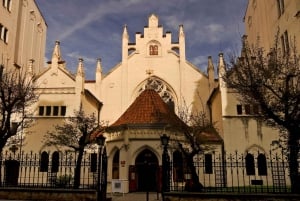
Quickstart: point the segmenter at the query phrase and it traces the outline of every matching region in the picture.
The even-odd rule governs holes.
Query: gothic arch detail
[[[174,108],[177,104],[177,101],[175,93],[171,86],[169,85],[164,81],[155,76],[151,76],[146,80],[141,83],[137,88],[134,99],[140,95],[145,89],[149,88],[154,89],[167,104],[173,104]]]

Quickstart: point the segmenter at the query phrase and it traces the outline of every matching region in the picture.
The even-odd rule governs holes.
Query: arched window
[[[267,174],[267,163],[266,158],[264,154],[259,154],[257,160],[258,170],[258,174],[264,176],[262,175],[266,176]]]
[[[49,154],[45,151],[43,151],[41,155],[40,164],[40,172],[46,172],[48,171],[49,159]]]
[[[170,109],[174,111],[175,109],[175,101],[174,94],[172,91],[171,87],[168,86],[165,82],[154,76],[150,76],[147,81],[142,84],[143,85],[138,89],[137,96],[142,93],[145,89],[149,89],[150,88],[155,90],[160,96],[163,100],[163,101],[169,105]]]
[[[91,153],[90,158],[90,162],[91,160],[90,165],[90,171],[93,172],[97,172],[97,153]]]
[[[120,152],[118,149],[114,155],[113,160],[112,175],[112,179],[119,179],[119,162],[120,164],[119,159]]]
[[[213,173],[213,169],[212,162],[213,164],[212,158],[212,154],[205,154],[205,173],[207,174],[211,174]]]
[[[56,150],[52,155],[52,163],[51,172],[53,173],[57,173],[59,168],[59,154]]]
[[[150,45],[149,47],[149,51],[150,55],[158,55],[158,45]]]
[[[254,157],[253,155],[248,153],[246,156],[245,160],[246,162],[246,174],[249,175],[255,175],[255,170]]]

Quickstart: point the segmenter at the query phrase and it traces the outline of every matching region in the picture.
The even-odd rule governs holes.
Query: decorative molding
[[[37,92],[41,94],[75,94],[75,88],[73,87],[68,87],[64,88],[40,88],[36,89]]]

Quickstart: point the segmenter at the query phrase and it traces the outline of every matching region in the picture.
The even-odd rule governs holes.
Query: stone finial
[[[128,40],[129,37],[126,23],[123,28],[123,38],[127,38]]]
[[[98,58],[97,61],[96,70],[96,74],[97,72],[102,74],[102,69],[101,58]]]
[[[208,65],[207,69],[210,70],[214,70],[214,66],[212,61],[212,57],[210,56],[208,56]]]
[[[55,41],[55,45],[53,50],[52,59],[53,61],[53,59],[57,59],[57,61],[61,61],[61,55],[60,46],[60,42],[59,41]]]
[[[158,18],[155,14],[151,14],[148,19],[148,27],[158,27]]]
[[[179,25],[179,37],[184,37],[185,36],[184,31],[183,25],[181,25],[183,24]]]
[[[77,76],[82,76],[83,78],[85,74],[84,71],[83,59],[81,58],[77,59],[79,60],[78,65],[77,72]]]
[[[220,71],[220,67],[221,68],[225,69],[225,64],[224,60],[223,53],[219,53],[219,66],[218,67]]]

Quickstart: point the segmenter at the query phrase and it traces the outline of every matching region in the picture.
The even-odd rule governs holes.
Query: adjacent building
[[[33,71],[36,75],[44,68],[45,47],[46,41],[47,25],[43,16],[34,0],[2,0],[0,7],[0,64],[7,68],[19,68],[26,67],[33,62]]]
[[[283,52],[285,52],[294,45],[296,46],[299,51],[300,43],[299,37],[300,35],[300,2],[296,0],[249,0],[244,19],[245,27],[245,34],[246,34],[248,43],[252,45],[258,44],[264,48],[268,52],[274,45],[275,40],[275,36],[278,36],[278,41],[281,48]]]

